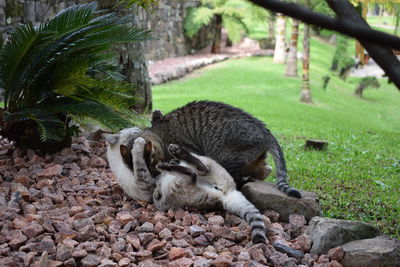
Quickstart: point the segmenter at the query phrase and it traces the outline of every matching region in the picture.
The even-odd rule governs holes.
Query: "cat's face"
[[[142,130],[136,127],[133,127],[124,129],[115,134],[103,134],[102,136],[106,142],[107,148],[107,157],[111,168],[116,167],[115,165],[124,164],[124,159],[121,152],[121,147],[126,147],[130,141],[135,139],[141,134]],[[132,165],[132,158],[125,160],[131,163],[125,163],[125,165]]]

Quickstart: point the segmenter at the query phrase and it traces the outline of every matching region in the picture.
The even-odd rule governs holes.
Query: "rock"
[[[166,239],[172,236],[172,233],[168,228],[164,228],[163,230],[159,232],[159,237],[163,239]]]
[[[35,237],[41,233],[45,232],[43,226],[39,224],[35,221],[33,221],[27,226],[22,229],[23,233],[27,236],[28,239]]]
[[[233,261],[233,257],[230,252],[223,252],[218,255],[216,259],[212,260],[214,261],[212,262],[215,267],[226,267],[230,266],[230,265]]]
[[[185,249],[180,247],[172,247],[169,252],[168,257],[171,261],[175,260],[179,258],[181,258],[185,256]]]
[[[251,256],[249,252],[245,251],[241,251],[238,256],[238,261],[249,261],[251,260]]]
[[[140,247],[140,241],[137,235],[131,232],[132,233],[129,233],[126,237],[126,239],[137,251]]]
[[[56,164],[51,166],[50,166],[46,168],[42,171],[37,174],[39,177],[46,178],[52,178],[58,176],[60,176],[62,172],[63,168],[64,167],[58,164]]]
[[[400,262],[400,241],[396,239],[392,239],[383,236],[379,236],[374,238],[368,239],[358,240],[347,243],[343,245],[343,249],[345,254],[342,262],[343,266],[348,267],[378,267],[395,266],[399,266]]]
[[[124,257],[126,258],[122,258],[118,261],[118,265],[121,266],[126,266],[130,265],[130,261],[129,258],[128,258]]]
[[[208,222],[210,225],[214,225],[223,226],[224,224],[224,218],[222,216],[216,215],[218,216],[213,216],[209,218],[208,217]]]
[[[107,165],[107,161],[102,158],[95,155],[94,155],[89,159],[88,164],[90,167],[99,168],[105,168]]]
[[[343,259],[344,255],[344,251],[342,247],[338,246],[338,247],[333,248],[328,251],[327,256],[328,256],[330,260],[335,260],[339,262],[341,262]]]
[[[116,221],[117,219],[122,225],[126,225],[129,222],[134,220],[134,216],[129,212],[127,211],[124,211],[117,213],[116,217]]]
[[[83,267],[94,267],[99,265],[101,261],[100,260],[98,256],[93,254],[89,254],[81,260],[81,263]]]
[[[60,261],[64,261],[71,257],[72,257],[72,253],[74,249],[73,247],[66,245],[62,244],[58,246],[56,254],[56,259]]]
[[[148,244],[146,249],[152,252],[154,252],[162,248],[166,245],[167,241],[166,240],[162,240],[160,241],[156,239],[154,239]]]
[[[266,210],[272,210],[279,212],[281,220],[288,221],[291,214],[299,214],[304,215],[307,220],[310,220],[312,217],[321,215],[321,209],[319,204],[319,200],[315,193],[301,191],[302,197],[301,199],[290,197],[279,191],[274,184],[260,181],[255,182],[251,182],[244,185],[241,190],[248,200],[251,202],[262,212]]]
[[[189,227],[189,230],[192,237],[196,237],[204,233],[205,231],[206,230],[201,227],[196,225],[193,225]]]
[[[296,238],[294,243],[292,244],[295,245],[299,248],[295,248],[298,249],[299,249],[305,252],[308,252],[311,248],[312,242],[310,238],[307,234],[302,234]],[[294,246],[291,247],[294,248]]]
[[[208,240],[204,235],[201,235],[193,239],[193,245],[197,247],[198,246],[202,246],[204,247],[209,245],[209,241]]]
[[[188,258],[184,257],[185,258],[182,258],[172,261],[168,264],[168,267],[191,267],[193,264],[193,260],[192,260]]]
[[[327,253],[329,249],[339,246],[351,241],[356,240],[370,238],[375,237],[379,234],[379,230],[372,226],[362,222],[343,220],[328,218],[318,217],[314,217],[310,222],[307,231],[313,243],[311,250],[311,252],[316,254]]]
[[[194,267],[211,267],[212,265],[212,261],[207,259],[201,258],[196,260],[195,259],[193,266]]]
[[[153,224],[149,222],[146,222],[144,223],[139,227],[137,229],[138,232],[153,232],[154,230],[154,226]]]

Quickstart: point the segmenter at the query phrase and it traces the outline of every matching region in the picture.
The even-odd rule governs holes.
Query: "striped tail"
[[[266,227],[262,216],[257,208],[251,203],[247,200],[241,192],[235,190],[228,193],[223,200],[224,209],[228,211],[237,215],[242,218],[250,225],[251,229],[251,235],[253,244],[262,243],[266,243],[267,239],[266,238]]]
[[[287,182],[287,176],[286,165],[284,157],[282,150],[280,146],[275,138],[273,138],[269,141],[272,141],[272,147],[269,151],[272,155],[274,160],[276,171],[277,183],[276,185],[279,190],[287,195],[292,197],[301,198],[301,193],[297,190],[289,186]]]

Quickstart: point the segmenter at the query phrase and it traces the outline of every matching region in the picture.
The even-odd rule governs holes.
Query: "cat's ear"
[[[118,134],[114,134],[104,133],[103,132],[102,137],[108,144],[113,145],[114,145],[119,142],[120,135]]]
[[[148,167],[149,166],[150,166],[152,159],[153,150],[153,146],[151,141],[147,141],[144,148],[143,157]]]
[[[133,169],[133,160],[131,152],[128,148],[128,147],[124,145],[120,145],[120,153],[123,161],[132,171]]]
[[[163,116],[162,112],[159,110],[154,110],[152,114],[152,118],[151,122],[152,124],[158,122],[162,120]]]

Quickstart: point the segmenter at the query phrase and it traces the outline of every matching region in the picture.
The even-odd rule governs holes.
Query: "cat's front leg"
[[[188,151],[178,145],[174,144],[170,144],[168,147],[168,150],[171,155],[176,158],[187,163],[188,164],[193,166],[198,173],[198,175],[202,176],[206,175],[209,171],[209,170],[205,164],[198,158]]]
[[[150,172],[148,169],[145,158],[144,158],[146,142],[143,138],[139,137],[134,141],[131,152],[132,156],[133,170],[134,175],[137,179],[138,185],[138,187],[144,190],[153,190],[155,182],[154,177],[152,177]]]

